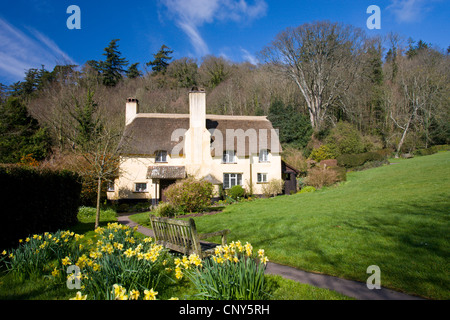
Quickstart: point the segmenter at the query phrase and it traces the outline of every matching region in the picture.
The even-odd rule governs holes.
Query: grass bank
[[[230,240],[248,241],[256,247],[263,247],[272,261],[311,271],[365,282],[368,276],[366,272],[368,265],[380,266],[382,286],[429,298],[450,299],[449,258],[450,247],[449,242],[450,176],[450,151],[437,154],[399,161],[395,164],[360,172],[350,173],[346,182],[338,186],[324,189],[317,192],[265,199],[229,206],[220,214],[195,218],[199,232],[210,232],[227,228],[231,229]]]

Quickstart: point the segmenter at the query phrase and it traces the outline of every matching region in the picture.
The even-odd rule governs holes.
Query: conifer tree
[[[49,154],[51,145],[51,140],[47,130],[40,127],[38,121],[29,114],[27,108],[19,98],[14,97],[10,97],[4,104],[0,104],[0,162],[5,163],[17,163],[24,156],[30,155],[37,160],[43,160]]]
[[[157,53],[152,56],[154,56],[154,60],[147,63],[146,65],[148,66],[152,66],[152,70],[155,74],[160,73],[164,74],[169,64],[168,61],[169,61],[173,58],[169,55],[173,53],[173,50],[170,50],[170,48],[163,44],[160,49]]]
[[[137,65],[138,67],[139,63],[135,63],[131,65],[130,66],[126,72],[126,74],[127,78],[132,79],[140,77],[143,74],[138,70]]]
[[[127,71],[123,68],[128,65],[128,61],[125,58],[121,57],[121,53],[118,49],[118,45],[117,42],[121,39],[114,39],[110,42],[109,46],[104,49],[105,53],[102,54],[106,57],[106,60],[101,62],[99,66],[102,73],[102,81],[104,85],[109,86],[115,86],[123,78],[123,74]]]

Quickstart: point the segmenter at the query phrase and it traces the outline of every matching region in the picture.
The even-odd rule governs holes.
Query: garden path
[[[370,290],[365,283],[343,279],[327,275],[308,272],[291,267],[271,262],[268,262],[266,272],[268,274],[274,274],[283,276],[285,278],[293,280],[302,283],[311,285],[317,287],[333,290],[349,297],[355,298],[359,300],[423,300],[422,298],[405,294],[403,293],[384,288]],[[138,227],[137,231],[147,236],[152,237],[154,236],[153,231],[150,229],[139,225],[128,217],[134,213],[129,213],[127,214],[122,214],[118,216],[118,222],[128,226],[132,228],[136,226]]]

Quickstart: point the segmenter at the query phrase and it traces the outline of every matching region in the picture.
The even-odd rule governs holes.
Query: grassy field
[[[348,174],[348,180],[338,186],[311,193],[265,199],[228,206],[221,214],[194,218],[200,232],[210,232],[227,228],[231,230],[229,241],[238,240],[251,242],[254,247],[263,248],[272,261],[311,271],[365,282],[369,276],[366,272],[368,265],[378,265],[381,270],[381,285],[411,294],[436,299],[450,299],[449,259],[450,255],[449,233],[450,191],[450,151],[433,155],[398,161],[388,166]]]

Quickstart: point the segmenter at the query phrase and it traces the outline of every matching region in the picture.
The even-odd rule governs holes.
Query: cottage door
[[[164,193],[165,193],[166,189],[171,185],[175,183],[177,181],[174,179],[160,179],[160,198],[159,196],[160,201],[165,202],[167,200]]]

